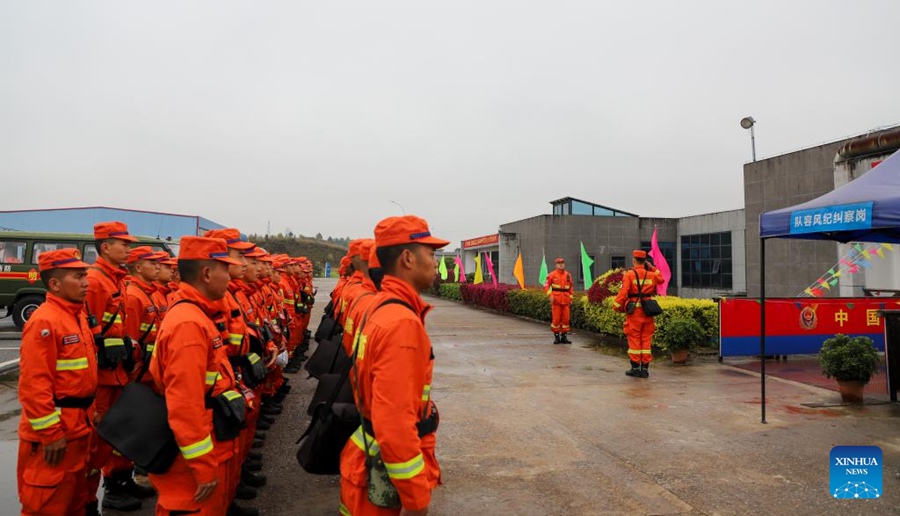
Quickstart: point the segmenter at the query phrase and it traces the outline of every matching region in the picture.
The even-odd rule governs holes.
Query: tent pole
[[[766,298],[765,265],[765,245],[766,239],[760,238],[760,305],[761,309],[760,324],[760,358],[761,362],[760,366],[761,376],[761,423],[766,425],[766,390],[765,386],[766,346],[765,316]]]

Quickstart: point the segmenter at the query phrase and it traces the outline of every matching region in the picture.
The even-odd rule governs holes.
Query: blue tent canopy
[[[805,203],[760,214],[760,238],[782,238],[843,241],[900,243],[900,150],[864,175],[833,191]]]

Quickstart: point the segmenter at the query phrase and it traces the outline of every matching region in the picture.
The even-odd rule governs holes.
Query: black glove
[[[131,355],[132,350],[131,341],[126,336],[121,340],[125,343],[115,343],[111,345],[106,344],[108,340],[115,340],[101,337],[100,335],[95,335],[95,343],[98,348],[98,366],[106,369],[115,370],[119,363],[123,363],[130,362],[133,368],[133,359]]]
[[[124,346],[124,357],[122,361],[123,366],[126,372],[130,372],[134,369],[135,365],[135,345],[131,338],[127,336],[123,336]]]

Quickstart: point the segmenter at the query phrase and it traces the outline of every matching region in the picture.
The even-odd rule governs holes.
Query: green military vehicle
[[[5,317],[12,316],[15,326],[21,330],[29,316],[45,299],[46,290],[40,280],[38,268],[38,258],[43,252],[66,248],[77,248],[81,253],[85,262],[92,264],[97,258],[98,254],[92,234],[54,233],[38,233],[14,231],[0,231],[0,310],[6,309]],[[135,237],[140,241],[133,245],[148,245],[155,250],[166,250],[170,255],[177,256],[177,243],[148,237]]]

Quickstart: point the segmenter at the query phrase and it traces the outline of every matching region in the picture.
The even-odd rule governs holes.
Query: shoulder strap
[[[185,299],[181,299],[172,305],[172,308],[180,304],[189,304],[193,305],[209,320],[215,324],[215,322],[200,305],[196,302],[191,300]],[[209,388],[206,393],[206,397],[210,397],[214,389],[216,383],[220,374],[217,370],[216,376],[212,384]],[[146,364],[144,368],[138,378],[137,382],[140,382],[140,379],[143,375],[146,370],[149,369],[149,364]]]
[[[150,304],[150,305],[154,307],[155,311],[154,321],[148,328],[140,337],[137,342],[141,346],[143,346],[144,341],[152,330],[154,325],[156,324],[156,320],[158,317],[158,308],[153,301],[150,295],[143,291],[141,287],[136,285],[136,288],[146,297]]]
[[[115,322],[116,318],[120,313],[122,309],[122,303],[117,304],[117,309],[115,313],[113,313],[111,318],[102,328],[99,335],[100,335],[101,339],[107,332]],[[115,284],[115,281],[106,271],[99,267],[92,265],[90,269],[96,270],[103,274]],[[102,313],[98,313],[98,315],[102,318]],[[90,307],[88,307],[89,314],[91,310]],[[87,303],[84,304],[87,306]]]

